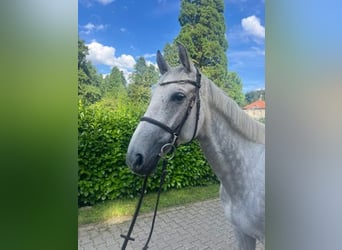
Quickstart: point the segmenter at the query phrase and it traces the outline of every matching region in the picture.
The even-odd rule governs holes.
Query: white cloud
[[[94,29],[95,27],[95,25],[91,23],[89,23],[85,25],[84,24],[83,28],[90,31]]]
[[[122,70],[127,80],[129,75],[133,70],[134,66],[136,62],[133,56],[129,55],[123,54],[118,57],[115,54],[115,48],[110,46],[106,46],[94,40],[89,44],[86,44],[88,48],[89,55],[87,55],[87,60],[91,61],[93,64],[98,65],[105,65],[111,67],[117,66],[120,70]]]
[[[135,59],[130,55],[129,55],[124,54],[117,58],[115,58],[114,65],[112,66],[116,66],[120,68],[129,70],[133,69],[133,68],[136,63]]]
[[[92,23],[87,23],[86,25],[80,26],[80,33],[87,34],[87,35],[94,31],[98,31],[103,30],[108,26],[103,24],[95,25]]]
[[[146,63],[148,66],[153,65],[158,71],[158,67],[157,63],[155,63],[151,61],[147,60]]]
[[[95,0],[98,2],[104,5],[110,4],[111,3],[115,1],[116,0]]]
[[[248,34],[257,38],[265,39],[265,28],[261,25],[260,20],[260,19],[253,15],[242,19],[241,22],[242,27],[244,31]]]
[[[96,30],[103,30],[108,26],[101,24],[97,26],[96,25]]]
[[[146,58],[152,58],[156,56],[156,54],[154,53],[146,53],[148,54],[144,54],[143,57]]]
[[[109,75],[111,74],[109,73],[104,73],[106,74],[102,74],[102,78],[104,79]]]
[[[91,61],[92,63],[97,64],[102,64],[110,66],[113,66],[115,58],[115,47],[105,46],[93,40],[90,44],[86,44],[89,50],[89,55],[87,55],[87,59]]]

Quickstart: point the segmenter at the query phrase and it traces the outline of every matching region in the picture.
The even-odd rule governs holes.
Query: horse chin
[[[146,176],[151,174],[156,168],[158,161],[156,161],[147,166],[146,165],[140,166],[138,167],[140,168],[136,168],[132,171],[135,171],[133,172],[139,175]]]

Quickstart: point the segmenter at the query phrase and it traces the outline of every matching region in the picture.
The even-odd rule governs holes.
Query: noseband
[[[199,71],[196,66],[196,80],[185,80],[169,81],[160,83],[161,87],[162,86],[170,84],[184,83],[191,84],[196,87],[195,89],[195,93],[190,100],[189,104],[185,113],[179,125],[174,128],[172,128],[165,124],[152,118],[144,116],[139,121],[145,121],[150,123],[161,128],[166,131],[172,135],[170,142],[164,145],[161,149],[159,156],[162,157],[168,153],[174,151],[177,144],[178,137],[190,113],[194,103],[196,100],[196,119],[195,126],[192,138],[189,142],[193,140],[196,135],[198,127],[199,116],[200,112],[200,101],[199,90],[201,86],[201,75]]]

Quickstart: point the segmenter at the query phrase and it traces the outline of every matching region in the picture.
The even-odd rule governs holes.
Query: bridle
[[[143,250],[147,249],[150,240],[152,236],[155,221],[159,202],[160,195],[165,178],[167,173],[166,168],[168,161],[173,158],[177,145],[177,141],[181,131],[193,107],[194,102],[196,102],[196,117],[195,126],[192,138],[188,143],[190,143],[195,137],[197,133],[200,110],[200,97],[199,92],[201,85],[201,75],[199,71],[196,66],[196,81],[187,79],[188,80],[167,81],[158,84],[162,86],[170,84],[184,83],[191,84],[195,86],[195,94],[191,98],[184,115],[179,125],[173,128],[159,121],[149,117],[143,116],[140,121],[148,122],[163,129],[171,134],[171,138],[169,142],[162,146],[158,155],[159,157],[163,159],[163,165],[157,197],[152,223],[149,235],[147,240],[143,248]],[[148,174],[146,175],[144,181],[140,197],[134,214],[127,235],[120,234],[125,239],[121,249],[125,250],[129,240],[135,241],[133,240],[135,239],[130,236],[133,230],[142,202],[143,198],[147,185]]]
[[[167,81],[158,84],[161,86],[172,84],[190,84],[195,86],[195,94],[191,98],[188,105],[185,113],[179,125],[174,128],[172,128],[165,124],[159,121],[149,117],[144,116],[139,120],[147,122],[159,127],[168,132],[172,135],[170,142],[162,146],[159,156],[162,157],[170,152],[175,150],[177,145],[177,141],[180,133],[193,107],[194,102],[196,102],[196,115],[195,126],[192,138],[188,143],[190,143],[195,137],[197,133],[198,125],[200,110],[200,99],[199,92],[201,85],[201,74],[196,66],[196,81],[188,79],[187,80]]]

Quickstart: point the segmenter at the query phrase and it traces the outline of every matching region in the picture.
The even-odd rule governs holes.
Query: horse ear
[[[195,70],[195,68],[189,56],[188,55],[186,48],[180,43],[178,41],[179,58],[181,63],[187,71],[189,73]]]
[[[160,73],[163,74],[167,72],[169,69],[170,71],[170,67],[169,65],[165,60],[160,51],[158,49],[157,54],[157,63]]]

